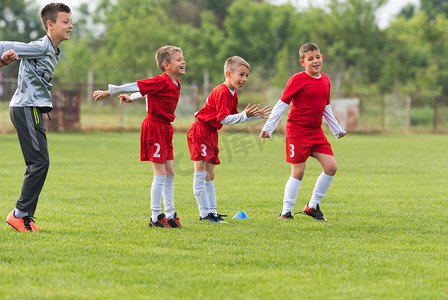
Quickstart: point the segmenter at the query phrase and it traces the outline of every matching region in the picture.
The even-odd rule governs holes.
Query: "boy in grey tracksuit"
[[[40,193],[44,184],[49,166],[49,156],[47,147],[46,130],[42,117],[42,113],[49,113],[52,109],[52,103],[50,94],[52,75],[60,54],[58,46],[62,41],[69,39],[72,28],[71,12],[69,7],[61,3],[50,3],[41,10],[41,19],[47,34],[39,40],[28,43],[12,42],[0,42],[0,52],[4,55],[10,53],[11,60],[5,61],[0,61],[0,67],[4,66],[13,59],[12,53],[17,55],[21,60],[18,77],[18,86],[12,98],[9,111],[11,120],[16,129],[26,166],[21,192],[14,210],[8,215],[6,222],[14,228],[21,232],[38,231],[33,219]]]

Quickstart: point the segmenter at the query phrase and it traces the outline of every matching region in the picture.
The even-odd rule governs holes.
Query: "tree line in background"
[[[70,41],[62,43],[63,54],[53,78],[58,82],[86,82],[89,70],[93,70],[95,82],[129,82],[159,74],[154,57],[158,47],[168,44],[177,45],[183,49],[187,64],[187,74],[181,79],[183,83],[203,85],[207,80],[212,86],[223,81],[223,65],[226,58],[233,55],[240,55],[252,65],[250,86],[256,88],[271,86],[283,88],[290,75],[302,70],[298,62],[298,50],[301,44],[310,41],[318,43],[325,58],[324,72],[328,74],[332,82],[332,92],[338,96],[356,93],[393,93],[435,96],[448,95],[448,0],[421,0],[420,7],[407,5],[385,29],[378,28],[375,15],[387,0],[327,0],[325,8],[313,6],[299,10],[290,4],[275,6],[260,0],[102,0],[95,5],[82,4],[71,9],[77,11],[78,19],[73,20],[75,27]],[[27,42],[45,34],[39,20],[39,7],[31,0],[1,0],[0,13],[0,40],[16,40]],[[3,68],[3,77],[16,75],[17,68]]]

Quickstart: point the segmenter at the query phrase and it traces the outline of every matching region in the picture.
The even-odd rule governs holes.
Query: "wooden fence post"
[[[385,116],[386,102],[386,98],[385,100],[386,95],[384,94],[383,93],[381,104],[381,132],[385,132]]]
[[[410,131],[411,123],[411,97],[409,96],[407,96],[406,101],[406,131]]]
[[[438,103],[438,99],[436,96],[433,100],[433,130],[431,131],[436,132],[437,128],[437,119]]]

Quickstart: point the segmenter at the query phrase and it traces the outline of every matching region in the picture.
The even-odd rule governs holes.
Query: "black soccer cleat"
[[[213,213],[209,213],[207,216],[202,218],[201,216],[199,219],[200,221],[207,220],[211,222],[212,223],[228,223],[221,217],[226,217],[227,215],[218,214],[216,215]]]
[[[175,212],[173,218],[169,219],[167,219],[167,221],[171,228],[182,228],[182,226],[180,222],[180,218],[177,216],[177,212],[176,214]]]
[[[278,218],[281,219],[287,220],[288,219],[293,219],[292,213],[291,212],[287,212],[287,213],[283,215],[281,213]]]
[[[217,214],[214,215],[214,219],[216,223],[226,223],[228,222],[224,220],[223,217],[227,217],[227,215],[217,213]]]
[[[213,213],[209,213],[207,216],[203,217],[200,216],[199,219],[201,221],[207,220],[211,222],[214,222],[214,217]]]
[[[309,216],[310,216],[316,219],[317,220],[327,221],[327,220],[323,215],[322,211],[320,210],[319,203],[316,208],[316,209],[308,207],[308,204],[306,204],[304,208],[303,212]]]
[[[161,213],[163,214],[158,214],[160,215],[156,218],[158,219],[157,222],[153,222],[152,219],[153,218],[150,218],[149,225],[149,227],[169,228],[171,228],[171,227],[167,220],[165,216],[165,214]]]

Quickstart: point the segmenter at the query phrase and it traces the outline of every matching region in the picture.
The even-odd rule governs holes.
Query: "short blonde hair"
[[[299,51],[299,55],[300,59],[304,59],[305,55],[306,52],[313,51],[320,51],[318,45],[314,43],[310,42],[309,42],[302,45]]]
[[[169,45],[165,45],[167,46],[160,47],[157,51],[155,57],[157,64],[157,65],[161,72],[165,72],[165,68],[163,67],[163,63],[165,62],[170,63],[173,55],[174,53],[179,52],[183,53],[182,49],[178,47]]]
[[[236,70],[239,66],[243,66],[247,67],[250,72],[250,66],[242,57],[238,56],[234,56],[227,58],[227,60],[225,61],[224,70],[224,74],[225,72],[230,70],[232,72]]]

